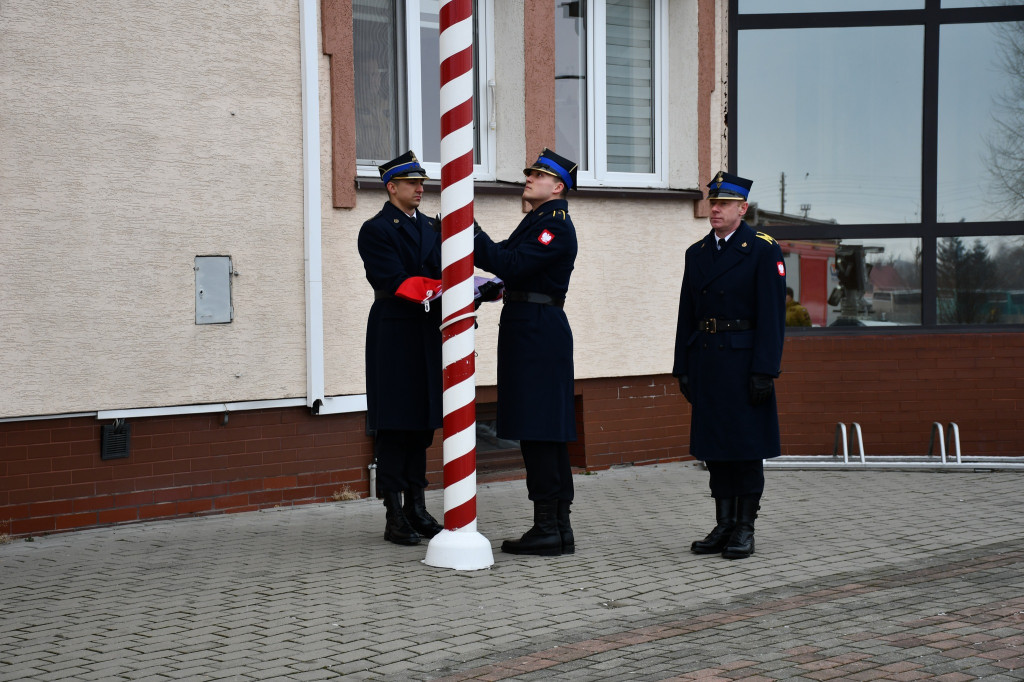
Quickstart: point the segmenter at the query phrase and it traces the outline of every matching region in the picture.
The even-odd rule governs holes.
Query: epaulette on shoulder
[[[561,209],[557,209],[552,211],[553,217],[560,217],[564,221],[567,217],[567,212]]]
[[[765,233],[759,231],[755,233],[757,237],[764,240],[770,244],[777,244],[776,240],[769,235]]]

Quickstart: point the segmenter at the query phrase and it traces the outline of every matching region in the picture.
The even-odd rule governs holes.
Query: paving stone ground
[[[383,508],[377,500],[360,500],[247,513],[128,525],[41,537],[0,546],[0,680],[776,680],[1024,680],[1024,473],[1018,471],[768,470],[754,557],[739,561],[690,554],[688,547],[714,524],[706,472],[688,462],[644,467],[626,467],[575,477],[577,554],[550,558],[504,556],[499,543],[526,530],[530,513],[523,480],[479,486],[479,530],[493,543],[495,564],[485,571],[454,571],[424,565],[425,546],[406,548],[383,542]],[[427,492],[428,507],[441,517],[442,490]]]

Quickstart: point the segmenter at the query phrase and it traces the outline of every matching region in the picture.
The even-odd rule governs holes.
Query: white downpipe
[[[366,394],[329,397],[325,396],[325,366],[322,261],[322,214],[319,88],[319,34],[317,22],[318,0],[299,0],[300,12],[303,149],[304,213],[304,241],[307,367],[307,388],[306,405],[319,415],[366,411]]]
[[[321,184],[320,159],[319,60],[316,0],[299,0],[300,18],[300,45],[304,195],[303,201],[306,324],[307,370],[307,406],[312,408],[324,398],[324,336],[323,313]]]

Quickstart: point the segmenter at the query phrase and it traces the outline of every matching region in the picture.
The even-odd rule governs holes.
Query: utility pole
[[[782,171],[780,179],[780,190],[781,192],[780,213],[785,214],[785,173]]]

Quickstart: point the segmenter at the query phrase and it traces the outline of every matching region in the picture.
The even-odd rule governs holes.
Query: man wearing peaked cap
[[[382,181],[386,183],[404,179],[417,179],[424,180],[429,179],[425,171],[419,163],[414,153],[410,150],[401,156],[394,159],[378,167]]]
[[[563,182],[566,190],[576,189],[576,182],[577,164],[545,148],[534,164],[524,169],[524,175],[529,176],[533,170],[553,176]]]
[[[519,440],[527,473],[528,495],[534,506],[534,524],[520,539],[504,541],[502,551],[515,554],[552,555],[575,552],[574,536],[569,519],[574,492],[567,442],[576,440],[572,333],[563,307],[578,248],[575,228],[568,212],[567,191],[576,187],[576,164],[546,148],[533,164],[524,169],[523,209],[529,211],[508,238],[496,243],[482,229],[475,237],[474,255],[477,266],[500,277],[505,285],[498,341],[498,387],[497,431],[500,438]]]
[[[418,211],[427,175],[411,151],[378,167],[389,197],[380,212],[362,225],[357,240],[367,279],[374,289],[374,301],[370,309],[366,335],[366,383],[368,428],[374,432],[374,450],[377,468],[377,487],[387,509],[385,539],[398,544],[413,545],[443,529],[426,510],[424,492],[426,485],[426,450],[433,441],[434,430],[441,426],[442,375],[441,368],[440,301],[432,302],[441,291],[441,239],[438,224]]]
[[[709,189],[708,199],[725,200],[746,201],[753,182],[732,174],[720,171],[711,182],[707,185]]]
[[[708,185],[711,232],[687,250],[679,305],[672,374],[677,377],[682,394],[692,406],[690,453],[707,465],[716,511],[716,527],[702,540],[693,542],[690,549],[697,554],[719,554],[728,559],[743,559],[754,553],[754,524],[764,488],[763,459],[781,455],[779,426],[773,379],[779,375],[785,327],[786,283],[783,255],[777,242],[766,234],[754,230],[743,220],[752,181],[720,171]]]

